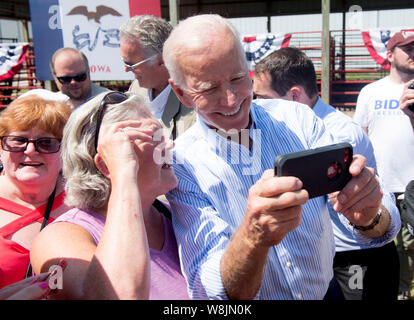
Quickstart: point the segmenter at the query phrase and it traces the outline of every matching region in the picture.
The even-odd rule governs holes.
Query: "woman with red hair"
[[[62,162],[60,154],[60,145],[64,126],[71,113],[71,109],[66,103],[43,99],[33,95],[14,100],[0,115],[0,153],[3,169],[0,178],[0,288],[24,279],[26,275],[31,276],[29,252],[34,238],[39,232],[42,226],[52,221],[68,209],[63,203],[64,197],[64,187],[61,175]]]

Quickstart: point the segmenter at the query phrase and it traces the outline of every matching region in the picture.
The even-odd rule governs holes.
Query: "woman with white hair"
[[[164,214],[169,214],[168,208],[155,199],[176,186],[177,182],[173,169],[164,161],[173,145],[172,141],[164,139],[160,133],[161,126],[148,110],[144,101],[140,96],[112,92],[94,98],[73,113],[66,126],[62,143],[63,173],[66,180],[66,203],[75,208],[67,212],[40,233],[33,246],[31,257],[34,270],[38,273],[48,269],[62,258],[68,263],[64,272],[62,289],[48,297],[54,298],[75,299],[188,299],[185,281],[180,271],[177,247],[170,220]]]

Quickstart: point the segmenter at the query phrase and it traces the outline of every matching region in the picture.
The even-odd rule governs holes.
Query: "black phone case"
[[[412,104],[408,106],[409,110],[414,112],[414,104]],[[412,84],[407,88],[411,89],[414,89],[414,83]]]
[[[312,198],[340,190],[353,178],[349,172],[349,168],[353,155],[353,149],[351,144],[347,143],[339,143],[314,149],[291,153],[277,156],[274,162],[275,176],[294,176],[300,179],[303,183],[303,189],[307,190],[309,194],[309,198]]]

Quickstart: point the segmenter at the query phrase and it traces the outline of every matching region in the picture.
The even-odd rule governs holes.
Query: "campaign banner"
[[[362,36],[364,44],[368,51],[371,57],[381,66],[387,70],[390,70],[390,65],[387,59],[387,46],[389,39],[391,39],[394,34],[401,31],[406,31],[413,32],[414,30],[413,28],[399,28],[377,29],[373,29],[362,31]]]
[[[0,81],[7,80],[13,78],[15,74],[17,74],[21,69],[25,60],[28,48],[28,43],[0,43]]]
[[[49,64],[53,54],[58,48],[71,47],[82,51],[88,59],[92,80],[132,80],[133,76],[131,72],[126,73],[120,56],[120,45],[119,28],[127,20],[135,15],[152,14],[161,17],[160,0],[87,0],[29,0],[32,25],[36,70],[36,75],[39,80],[53,80]]]
[[[254,71],[254,66],[262,59],[274,51],[279,49],[282,47],[288,47],[291,39],[291,34],[274,33],[270,34],[247,35],[242,37],[242,44],[245,51],[249,67],[250,72]]]

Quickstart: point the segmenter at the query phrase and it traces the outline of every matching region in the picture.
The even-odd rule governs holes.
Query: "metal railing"
[[[25,61],[21,70],[11,79],[6,80],[0,82],[0,107],[6,107],[7,105],[21,94],[31,89],[44,88],[44,82],[37,80],[35,72],[36,71],[33,47],[29,45]]]

